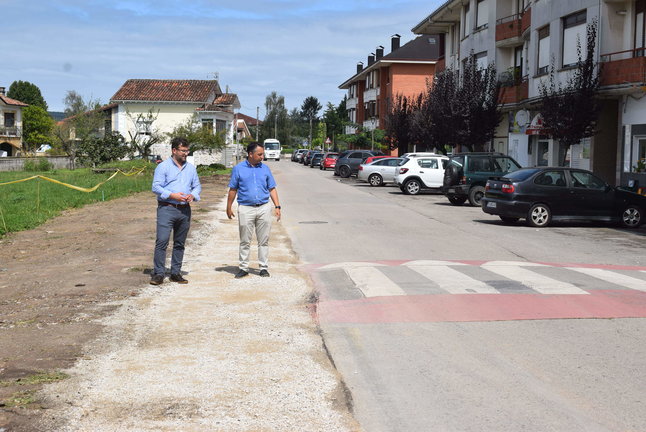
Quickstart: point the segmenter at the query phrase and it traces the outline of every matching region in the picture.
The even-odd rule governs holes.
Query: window
[[[202,122],[202,127],[211,133],[213,132],[213,119],[203,119]]]
[[[150,136],[151,134],[152,120],[148,120],[141,117],[137,119],[136,124],[136,134],[139,135],[145,135]]]
[[[215,132],[218,133],[225,132],[227,129],[227,122],[224,120],[216,120],[216,127]]]
[[[485,51],[479,53],[475,55],[477,69],[482,69],[482,70],[486,69],[488,65],[487,60],[487,52]]]
[[[547,74],[550,60],[550,38],[549,25],[538,30],[538,67],[537,74],[540,75]]]
[[[15,113],[4,113],[4,126],[7,127],[14,127],[15,125]]]
[[[394,166],[392,167],[398,166],[401,161],[398,159],[386,159],[385,161],[385,165],[388,166]]]
[[[418,164],[421,168],[438,169],[438,163],[436,159],[420,159],[416,162],[418,162]]]
[[[488,24],[488,0],[477,0],[477,9],[476,28],[479,29],[486,28]]]
[[[464,32],[463,36],[465,37],[469,35],[472,29],[472,25],[471,14],[469,4],[468,2],[464,7]]]
[[[349,154],[347,158],[350,159],[363,159],[363,154],[360,152],[355,152],[350,154]]]
[[[534,182],[535,184],[545,186],[565,187],[566,183],[564,173],[563,171],[546,171],[535,178]]]
[[[646,47],[645,34],[644,30],[645,28],[646,19],[645,15],[646,9],[646,0],[638,0],[635,4],[636,9],[635,12],[635,42],[634,40],[635,54],[637,56],[644,56],[644,48]]]
[[[600,190],[605,189],[606,185],[605,181],[587,172],[575,171],[571,171],[571,174],[573,182],[573,186],[579,188],[593,189]]]
[[[493,156],[494,167],[494,171],[498,171],[500,172],[507,173],[515,171],[521,168],[518,164],[514,162],[514,160],[508,157],[500,156]]]
[[[563,23],[562,58],[562,66],[567,67],[576,65],[578,61],[577,45],[580,46],[582,57],[586,52],[587,43],[586,32],[586,10],[567,16],[562,19]]]

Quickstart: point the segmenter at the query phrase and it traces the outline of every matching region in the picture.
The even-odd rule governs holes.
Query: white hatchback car
[[[400,164],[397,173],[394,178],[395,185],[398,185],[404,194],[417,195],[422,189],[435,189],[439,190],[443,185],[443,180],[444,172],[449,160],[447,156],[435,154],[426,154],[424,155],[417,155],[404,158]]]

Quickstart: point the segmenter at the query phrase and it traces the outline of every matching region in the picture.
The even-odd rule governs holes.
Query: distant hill
[[[57,122],[62,120],[66,117],[65,116],[64,112],[60,112],[48,111],[48,114]]]

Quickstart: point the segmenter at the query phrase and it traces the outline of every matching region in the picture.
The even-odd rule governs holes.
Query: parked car
[[[481,199],[484,195],[486,182],[491,177],[499,177],[522,168],[514,159],[501,153],[494,153],[474,152],[472,153],[460,153],[452,155],[444,174],[442,191],[453,205],[461,205],[468,200],[472,206],[481,206]]]
[[[397,173],[394,178],[394,182],[398,185],[404,194],[417,195],[424,189],[433,189],[440,190],[442,186],[444,171],[450,159],[445,156],[435,154],[431,156],[413,156],[405,158],[401,161]]]
[[[335,168],[334,175],[338,175],[344,178],[350,177],[352,175],[357,173],[359,166],[363,160],[370,156],[383,155],[382,151],[372,150],[346,150],[339,154],[339,157],[336,163]]]
[[[312,156],[309,164],[310,168],[314,168],[315,166],[319,166],[321,165],[321,161],[324,154],[323,152],[314,152]]]
[[[374,161],[379,159],[392,157],[393,156],[385,155],[377,155],[375,156],[370,156],[365,159],[360,163],[363,164],[369,164]]]
[[[593,221],[594,220],[618,222],[628,228],[636,228],[645,222],[646,197],[627,190],[610,186],[606,182],[589,171],[580,169],[556,167],[539,167],[521,169],[497,178],[493,178],[487,181],[485,195],[482,199],[482,208],[485,213],[499,216],[503,222],[512,223],[524,218],[529,226],[546,227],[554,220],[564,219]]]
[[[298,149],[293,152],[291,157],[291,161],[296,162],[298,162],[302,156],[303,153],[307,151],[307,149]]]
[[[314,150],[307,150],[303,155],[301,163],[304,165],[309,165],[309,163],[314,152]]]
[[[321,170],[325,170],[328,168],[334,168],[339,155],[337,154],[339,153],[331,152],[327,152],[329,153],[325,153],[321,162],[320,168]]]
[[[386,183],[393,183],[395,175],[403,158],[391,157],[381,158],[380,158],[370,163],[360,165],[358,169],[357,180],[367,182],[372,186],[382,186]]]

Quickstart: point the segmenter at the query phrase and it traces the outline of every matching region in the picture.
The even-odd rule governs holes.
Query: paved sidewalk
[[[244,279],[236,280],[238,239],[237,220],[227,220],[223,200],[208,209],[208,213],[194,213],[203,223],[189,235],[184,268],[189,285],[180,285],[166,281],[162,286],[146,288],[141,295],[125,301],[116,313],[102,322],[108,329],[103,337],[89,347],[84,358],[68,371],[70,379],[44,387],[43,395],[51,414],[44,429],[66,431],[359,431],[349,412],[343,387],[326,354],[315,324],[306,307],[312,289],[296,267],[298,262],[290,247],[290,242],[280,223],[274,223],[270,245],[270,278],[261,278],[254,272]],[[252,269],[255,264],[255,250],[251,256]]]

